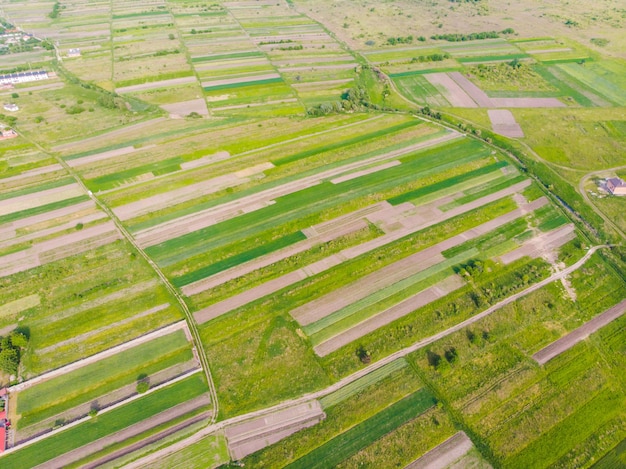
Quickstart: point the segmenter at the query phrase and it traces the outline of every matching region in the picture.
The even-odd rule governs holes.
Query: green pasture
[[[174,406],[199,396],[207,391],[207,387],[201,374],[197,374],[182,381],[148,395],[95,418],[26,447],[2,458],[3,467],[10,468],[20,468],[36,466],[72,450],[114,433],[134,424],[147,419]]]
[[[150,375],[156,372],[191,359],[191,350],[183,332],[178,332],[158,338],[58,377],[43,382],[19,393],[17,397],[17,413],[21,416],[17,426],[22,428],[94,399],[123,386],[136,382],[139,375]]]
[[[393,80],[400,92],[413,101],[420,104],[437,107],[448,107],[449,103],[441,94],[439,90],[433,85],[421,74],[414,74],[414,75],[394,77]]]

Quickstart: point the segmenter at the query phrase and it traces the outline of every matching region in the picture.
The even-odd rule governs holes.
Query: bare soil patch
[[[565,104],[556,98],[491,98],[493,107],[523,108],[543,108],[562,107],[566,107]]]
[[[546,363],[555,357],[568,350],[581,341],[585,339],[590,335],[614,320],[622,316],[626,311],[626,299],[592,319],[580,327],[542,349],[533,355],[533,359],[541,365]]]
[[[460,72],[452,72],[448,75],[481,107],[493,107],[492,104],[491,98],[488,97],[486,93],[468,79]]]
[[[318,401],[313,400],[286,409],[280,410],[268,415],[226,427],[225,433],[232,458],[237,460],[274,443],[302,429],[316,424],[326,417]]]
[[[524,137],[524,133],[511,112],[507,110],[488,110],[488,115],[491,122],[493,131],[500,134],[508,137],[519,138]]]
[[[525,243],[520,247],[501,256],[501,261],[505,264],[509,264],[514,261],[526,256],[536,258],[548,255],[570,240],[575,238],[574,226],[571,223],[546,233],[539,234]]]
[[[445,73],[433,73],[424,75],[424,76],[430,83],[437,87],[437,85],[444,87],[447,92],[443,95],[450,103],[454,107],[459,107],[474,108],[478,106],[467,93],[453,80]]]
[[[467,453],[473,446],[472,442],[462,430],[439,445],[429,451],[418,459],[406,466],[405,469],[438,469],[445,468]]]
[[[183,117],[193,112],[202,115],[208,115],[209,113],[207,108],[206,101],[202,98],[192,100],[169,104],[159,106],[171,114]]]

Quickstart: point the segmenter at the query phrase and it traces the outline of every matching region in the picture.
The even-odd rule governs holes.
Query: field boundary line
[[[18,392],[45,381],[68,373],[121,352],[135,347],[145,342],[152,340],[165,334],[168,334],[185,328],[186,324],[184,320],[177,322],[153,331],[121,344],[51,371],[40,375],[28,380],[8,388],[8,392]]]
[[[141,394],[136,394],[126,399],[99,410],[97,415],[104,414],[154,392],[158,391],[163,388],[183,380],[203,370],[201,368],[197,368],[166,382],[153,387]],[[0,456],[14,452],[62,432],[68,429],[90,420],[93,418],[89,415],[76,420],[68,424],[39,436],[26,441],[25,442],[8,449]]]

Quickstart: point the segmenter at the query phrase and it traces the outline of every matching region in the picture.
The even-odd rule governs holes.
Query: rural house
[[[626,195],[626,183],[622,179],[617,177],[607,179],[606,186],[610,193],[614,195]]]

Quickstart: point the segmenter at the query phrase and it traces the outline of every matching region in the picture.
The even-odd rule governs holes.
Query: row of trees
[[[500,34],[513,34],[516,32],[511,28],[507,28],[499,32],[493,31],[477,32],[466,34],[459,33],[455,33],[439,34],[431,36],[431,39],[436,40],[444,40],[450,42],[457,42],[488,39],[494,38],[498,38]]]

